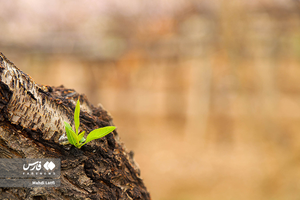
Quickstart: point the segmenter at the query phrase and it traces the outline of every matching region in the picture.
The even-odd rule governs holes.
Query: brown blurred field
[[[135,158],[141,169],[143,179],[153,199],[164,200],[226,200],[255,199],[290,200],[300,199],[300,1],[248,1],[182,1],[173,0],[144,2],[136,0],[116,1],[45,1],[1,1],[0,24],[0,51],[38,83],[57,86],[62,84],[86,95],[93,104],[101,103],[113,116],[122,140],[128,149],[135,151]]]

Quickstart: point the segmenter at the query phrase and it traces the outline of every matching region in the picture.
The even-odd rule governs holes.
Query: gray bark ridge
[[[100,105],[96,107],[89,103],[86,97],[77,93],[75,90],[67,89],[62,86],[56,87],[45,86],[35,83],[31,77],[20,70],[0,52],[0,158],[61,158],[61,186],[56,188],[47,187],[25,188],[0,188],[0,199],[113,199],[151,199],[149,194],[140,176],[140,170],[133,158],[133,152],[128,152],[125,147],[119,140],[117,130],[101,139],[95,140],[85,145],[80,150],[66,143],[65,129],[63,122],[65,121],[74,126],[73,121],[73,115],[77,99],[80,99],[81,104],[80,121],[81,122],[80,131],[86,131],[87,134],[94,129],[106,126],[113,125],[112,116]]]

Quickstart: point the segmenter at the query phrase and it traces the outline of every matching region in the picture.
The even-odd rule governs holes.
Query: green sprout
[[[80,112],[80,102],[78,98],[78,100],[75,108],[74,115],[75,131],[73,131],[73,130],[69,123],[65,122],[65,128],[67,135],[68,140],[70,144],[74,145],[75,147],[80,148],[87,143],[93,140],[101,138],[112,132],[116,127],[112,126],[108,126],[96,129],[92,131],[88,134],[87,138],[84,138],[84,135],[85,131],[82,131],[79,135],[78,130],[78,129],[80,125],[80,118],[79,120]]]

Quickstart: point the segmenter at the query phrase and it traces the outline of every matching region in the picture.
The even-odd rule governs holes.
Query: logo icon
[[[27,165],[23,164],[23,170],[27,171],[28,170],[32,171],[36,169],[38,172],[41,168],[41,161],[37,161],[33,163],[29,163],[28,166],[29,167],[24,167]]]
[[[51,161],[50,162],[48,161],[44,164],[44,168],[48,171],[49,170],[53,170],[55,168],[55,164]]]

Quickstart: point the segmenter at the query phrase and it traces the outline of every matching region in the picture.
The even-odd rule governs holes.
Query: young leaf
[[[79,120],[80,112],[80,102],[78,98],[74,113],[75,133],[73,130],[71,126],[67,122],[63,122],[65,123],[65,127],[69,143],[73,145],[78,148],[80,148],[85,144],[93,140],[98,139],[105,136],[114,130],[117,127],[111,126],[109,126],[101,128],[94,130],[88,135],[86,139],[85,140],[84,135],[85,131],[81,132],[79,135],[78,130],[78,129],[80,125],[80,118]]]
[[[75,145],[76,141],[75,140],[72,136],[70,130],[66,127],[65,127],[67,135],[68,140],[70,144]]]
[[[93,140],[98,139],[105,136],[114,130],[117,127],[112,126],[108,126],[106,127],[105,127],[97,129],[94,130],[89,133],[86,139],[86,142],[83,144],[85,144]]]
[[[83,137],[79,142],[81,144],[82,144],[80,147],[84,144],[84,142],[87,140]]]
[[[83,137],[85,132],[86,131],[84,131],[80,133],[78,137],[79,142],[81,143],[85,142],[85,138]]]
[[[67,122],[63,122],[65,123],[65,128],[67,135],[67,136],[69,143],[75,146],[75,145],[77,141],[77,139],[76,141],[77,136],[72,129],[70,125],[70,124],[67,123]],[[76,137],[76,138],[74,138],[74,133]]]
[[[75,129],[77,135],[78,133],[78,129],[80,125],[80,118],[79,120],[80,112],[80,103],[79,99],[78,99],[75,109],[74,115]]]

